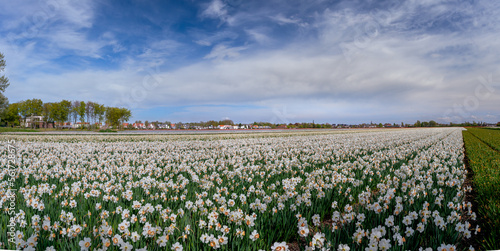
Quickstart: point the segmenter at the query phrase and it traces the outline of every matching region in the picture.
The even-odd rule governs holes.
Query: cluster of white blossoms
[[[34,250],[74,249],[89,250],[211,250],[287,250],[295,243],[309,250],[454,250],[467,248],[459,246],[461,238],[469,238],[480,230],[479,226],[473,226],[465,219],[476,219],[471,204],[464,201],[466,171],[463,164],[463,146],[460,129],[408,129],[403,130],[363,131],[335,134],[325,133],[301,135],[284,134],[185,136],[158,135],[100,136],[18,136],[16,145],[19,162],[15,184],[17,200],[15,212],[2,216],[0,224],[7,225],[12,219],[16,230],[13,245],[7,233],[0,234],[0,247]],[[7,191],[9,187],[7,170],[2,169],[0,176],[0,207],[6,213],[9,209]],[[2,165],[6,165],[6,159],[1,159]],[[5,141],[11,136],[2,136]]]

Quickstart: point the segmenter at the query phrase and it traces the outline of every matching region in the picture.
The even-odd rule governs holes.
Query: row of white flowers
[[[95,138],[84,136],[17,136],[18,173],[15,185],[18,200],[14,218],[17,231],[13,245],[5,232],[0,234],[0,247],[34,250],[75,249],[90,250],[198,250],[202,249],[247,250],[287,250],[292,242],[309,250],[456,250],[462,238],[469,238],[481,229],[465,221],[476,217],[469,204],[463,202],[466,171],[463,164],[463,146],[460,129],[415,129],[332,134],[326,133],[240,135],[194,135],[170,136],[160,135],[102,136]],[[0,209],[7,211],[7,171],[3,168],[0,177]],[[8,225],[9,217],[3,213],[0,224]]]

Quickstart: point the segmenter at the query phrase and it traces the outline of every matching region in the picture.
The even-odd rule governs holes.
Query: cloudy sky
[[[500,122],[500,2],[495,0],[413,0],[409,1],[357,0],[334,1],[324,0],[277,0],[255,1],[241,0],[177,1],[115,0],[24,0],[20,1],[3,1],[0,13],[0,52],[5,54],[7,62],[6,74],[12,82],[5,94],[12,103],[36,97],[50,103],[66,99],[98,102],[110,106],[131,108],[134,120],[186,122],[230,118],[237,122],[269,121],[277,123],[310,121],[335,123],[402,122],[413,123],[417,120],[435,120],[439,122],[481,121]]]

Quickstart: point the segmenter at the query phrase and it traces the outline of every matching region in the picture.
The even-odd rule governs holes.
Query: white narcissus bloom
[[[413,224],[412,223],[412,218],[409,216],[405,216],[403,219],[403,223],[408,226],[409,225]]]
[[[103,248],[107,249],[111,244],[111,240],[107,238],[103,238],[102,241]]]
[[[413,235],[414,231],[411,227],[407,227],[406,232],[405,230],[405,234],[407,237],[411,237]]]
[[[361,243],[361,242],[363,238],[366,234],[364,230],[360,228],[358,228],[353,235],[353,240],[359,243]]]
[[[113,244],[117,246],[121,244],[123,241],[122,237],[120,235],[116,234],[117,235],[113,236],[112,241]]]
[[[200,238],[201,242],[207,244],[210,240],[210,238],[208,234],[204,233],[205,234],[202,234]]]
[[[317,226],[320,224],[320,216],[318,214],[314,214],[316,215],[313,215],[312,220],[313,220],[313,224]]]
[[[333,201],[335,202],[332,202],[332,208],[335,209],[336,209],[338,204],[337,201]]]
[[[182,245],[178,242],[176,242],[171,248],[172,250],[177,251],[182,251],[183,249]]]
[[[326,240],[325,235],[324,233],[317,232],[313,237],[311,242],[311,246],[315,247],[319,247],[320,248],[324,246]]]
[[[133,245],[129,244],[131,243],[126,242],[122,242],[120,245],[121,251],[129,251],[133,249]]]
[[[37,235],[32,235],[26,242],[29,247],[34,247],[32,248],[36,247],[38,238]]]
[[[363,222],[365,220],[365,216],[362,212],[361,214],[359,214],[358,213],[357,218],[359,222]]]
[[[307,237],[309,233],[309,231],[308,227],[301,227],[298,232],[301,237]]]
[[[199,228],[203,229],[207,224],[204,220],[200,220],[199,223]]]
[[[397,234],[394,234],[393,239],[396,240],[398,245],[401,246],[404,244],[404,237],[402,237],[399,233],[395,233]]]
[[[289,248],[287,244],[285,243],[287,242],[279,242],[281,243],[275,242],[271,248],[272,251],[286,251],[290,250],[287,248]]]
[[[219,242],[218,242],[217,238],[216,238],[212,235],[210,235],[209,238],[209,244],[212,248],[216,249],[220,248]]]
[[[389,240],[385,239],[381,239],[378,245],[380,250],[385,251],[390,249],[391,248],[391,244]]]
[[[82,239],[79,243],[80,248],[81,246],[81,250],[85,250],[83,251],[89,250],[89,249],[91,245],[91,239],[87,237],[85,237],[83,241]]]
[[[454,245],[448,244],[442,244],[436,249],[439,251],[456,251],[456,247]]]
[[[133,242],[138,242],[136,241],[140,240],[141,236],[140,238],[140,235],[136,232],[135,231],[131,233],[130,237]]]
[[[346,244],[339,244],[337,251],[350,251],[350,247]]]
[[[252,241],[256,241],[259,237],[259,235],[257,231],[255,230],[254,229],[250,236],[250,238]]]
[[[378,229],[373,229],[370,235],[370,238],[376,239],[378,241],[382,236],[382,231],[381,231]]]
[[[220,246],[228,244],[228,237],[227,237],[223,235],[224,236],[218,236],[217,239]]]
[[[225,225],[219,230],[224,234],[229,234],[230,230],[231,229],[227,226]]]
[[[130,211],[127,209],[125,209],[121,214],[122,216],[122,220],[128,219],[130,216]]]
[[[464,231],[464,234],[465,238],[469,239],[472,235],[471,236],[471,231],[467,229],[467,230]]]
[[[347,213],[350,213],[352,210],[352,206],[348,204],[344,207],[344,211]]]
[[[421,234],[425,229],[425,225],[423,223],[419,223],[418,225],[417,223],[417,232],[418,230]]]

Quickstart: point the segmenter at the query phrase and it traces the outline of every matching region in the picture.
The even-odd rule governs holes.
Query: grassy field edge
[[[464,145],[466,154],[470,167],[474,173],[474,184],[477,194],[476,200],[478,204],[478,209],[479,217],[484,219],[484,223],[483,230],[485,234],[484,238],[480,244],[485,250],[498,249],[500,246],[500,239],[496,238],[500,235],[500,154],[496,150],[485,143],[474,134],[474,130],[470,131],[463,131]]]

